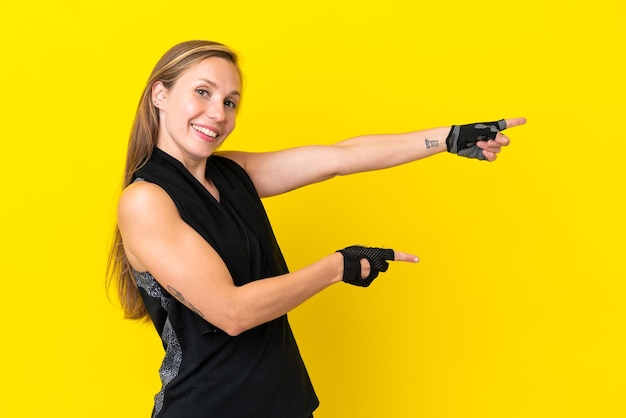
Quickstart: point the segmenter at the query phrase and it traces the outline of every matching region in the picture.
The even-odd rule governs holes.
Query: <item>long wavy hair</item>
[[[123,189],[127,187],[133,180],[134,173],[148,161],[156,144],[159,132],[159,111],[152,102],[152,86],[159,81],[169,90],[186,70],[205,59],[212,57],[220,57],[233,63],[242,79],[237,54],[228,47],[220,43],[209,41],[197,40],[184,42],[174,46],[163,55],[154,68],[149,78],[141,97],[132,127],[129,141],[123,181]],[[108,292],[113,285],[117,288],[117,294],[124,312],[124,317],[128,319],[147,320],[148,314],[142,300],[128,260],[126,256],[121,235],[116,225],[112,246],[109,254],[106,279],[106,288]]]

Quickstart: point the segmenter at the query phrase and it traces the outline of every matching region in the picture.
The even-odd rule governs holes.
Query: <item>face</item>
[[[236,111],[239,104],[241,80],[234,64],[227,60],[217,57],[210,57],[187,69],[170,88],[166,89],[160,81],[154,84],[152,91],[152,100],[159,109],[160,127],[157,146],[169,154],[182,161],[197,161],[207,158],[220,146],[235,127]]]

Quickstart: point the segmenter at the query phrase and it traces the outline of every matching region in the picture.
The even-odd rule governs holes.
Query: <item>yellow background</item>
[[[263,150],[334,141],[364,133],[393,132],[526,115],[529,124],[508,132],[513,142],[494,165],[445,155],[382,172],[340,178],[265,201],[290,267],[296,269],[354,242],[415,252],[423,259],[419,265],[394,265],[367,290],[339,284],[317,296],[291,314],[293,327],[322,403],[315,417],[626,417],[625,300],[624,110],[625,1],[406,1],[156,1],[147,2],[21,1],[3,5],[0,15],[2,41],[1,90],[2,273],[0,415],[10,417],[148,417],[159,385],[157,371],[163,351],[152,327],[122,320],[120,311],[106,299],[103,281],[129,129],[143,85],[160,54],[177,42],[197,38],[219,40],[239,50],[246,78],[245,103],[227,149]]]

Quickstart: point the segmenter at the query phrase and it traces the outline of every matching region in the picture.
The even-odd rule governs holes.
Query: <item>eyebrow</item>
[[[218,84],[211,80],[205,78],[201,78],[200,80],[205,82],[214,88],[218,89]],[[240,92],[236,90],[234,90],[229,94],[232,95],[241,96]]]

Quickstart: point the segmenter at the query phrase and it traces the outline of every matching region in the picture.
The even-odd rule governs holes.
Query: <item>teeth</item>
[[[211,137],[216,138],[218,134],[218,133],[207,128],[202,127],[197,125],[193,125],[194,124],[191,125],[193,129]]]

